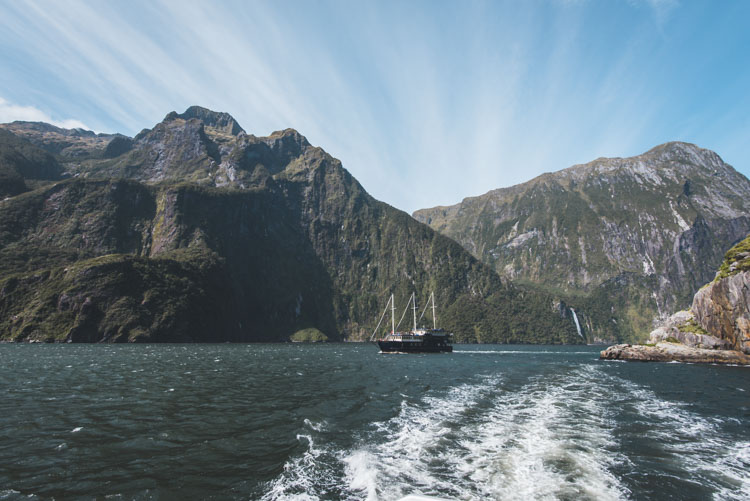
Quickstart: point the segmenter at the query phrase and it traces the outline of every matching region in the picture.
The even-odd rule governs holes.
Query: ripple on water
[[[679,364],[605,364],[594,361],[598,351],[584,348],[477,347],[443,356],[381,357],[372,346],[169,345],[165,346],[0,346],[0,465],[1,497],[15,499],[17,494],[61,498],[107,496],[132,498],[196,496],[242,499],[392,499],[415,493],[465,500],[679,498],[687,491],[702,499],[748,499],[750,459],[748,378],[742,368],[702,367]],[[678,391],[682,377],[699,389],[686,396]]]

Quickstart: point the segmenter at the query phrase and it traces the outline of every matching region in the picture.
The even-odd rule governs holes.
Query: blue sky
[[[160,121],[171,110],[182,111],[193,103],[232,114],[249,133],[262,135],[291,126],[340,160],[372,195],[406,211],[447,204],[599,157],[636,155],[669,140],[684,140],[714,150],[747,177],[750,169],[750,1],[637,0],[425,1],[137,2],[28,2],[0,0],[0,122],[26,118],[131,135]]]

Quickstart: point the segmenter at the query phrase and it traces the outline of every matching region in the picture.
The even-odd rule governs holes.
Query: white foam
[[[75,433],[79,432],[84,428],[82,427],[78,427],[74,428],[71,432],[71,433]]]
[[[358,475],[368,475],[368,499],[375,499],[371,494],[373,489],[384,499],[394,499],[415,491],[461,499],[528,499],[565,498],[619,499],[627,495],[627,491],[610,471],[611,466],[625,460],[616,453],[604,402],[591,395],[586,385],[578,384],[590,369],[584,369],[558,382],[548,382],[540,378],[518,392],[506,393],[498,390],[498,381],[484,381],[473,386],[461,386],[442,398],[425,398],[421,405],[403,403],[401,412],[397,417],[379,425],[379,434],[391,439],[352,454],[346,459],[357,464]],[[599,373],[587,375],[593,387]]]
[[[480,384],[462,385],[451,390],[443,397],[428,396],[413,404],[403,399],[399,415],[385,422],[375,423],[375,430],[372,442],[354,451],[342,454],[342,459],[348,466],[349,488],[362,494],[367,493],[367,499],[397,499],[411,493],[431,494],[423,491],[453,491],[455,480],[452,473],[441,468],[447,461],[441,446],[445,436],[451,432],[451,427],[462,422],[462,413],[475,403],[478,398],[493,390],[498,380],[484,378]]]
[[[475,430],[465,433],[466,438],[462,442],[466,452],[454,461],[455,467],[474,482],[481,492],[481,498],[510,499],[619,499],[627,495],[627,491],[609,470],[614,464],[626,460],[616,453],[604,402],[589,392],[596,385],[587,386],[585,374],[579,373],[556,384],[539,379],[520,391],[500,396],[492,413]]]
[[[348,455],[343,459],[346,466],[346,477],[349,487],[354,490],[366,494],[366,501],[377,501],[378,497],[377,492],[377,471],[373,464],[373,456],[366,451],[360,450]]]
[[[284,466],[284,473],[271,482],[268,490],[260,500],[266,501],[275,500],[308,501],[318,500],[318,497],[313,495],[315,491],[316,470],[317,460],[322,451],[315,447],[311,436],[299,434],[296,439],[309,445],[302,456],[290,460]]]
[[[308,419],[304,419],[304,424],[312,430],[317,432],[321,432],[326,430],[328,426],[328,422],[325,420],[318,422],[313,422]]]

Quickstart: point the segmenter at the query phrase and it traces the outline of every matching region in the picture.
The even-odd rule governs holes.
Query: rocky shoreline
[[[673,361],[689,363],[704,363],[750,365],[750,356],[735,350],[722,350],[697,348],[665,341],[652,345],[640,345],[622,344],[611,346],[601,352],[600,359],[607,360],[623,360],[646,361],[669,362]]]
[[[623,344],[612,346],[601,352],[600,359],[623,360],[731,364],[750,365],[750,234],[727,252],[714,280],[699,290],[695,295],[690,310],[675,313],[650,333],[650,343],[643,345]]]

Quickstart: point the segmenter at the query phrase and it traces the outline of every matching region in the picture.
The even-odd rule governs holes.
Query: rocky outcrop
[[[697,321],[704,329],[731,344],[733,349],[750,354],[750,272],[742,272],[713,282],[698,292],[695,296],[691,310]]]
[[[697,292],[694,298],[691,310],[701,327],[731,344],[734,349],[750,355],[750,235],[733,247],[727,252],[714,281]]]
[[[675,340],[686,346],[705,349],[723,349],[721,350],[733,349],[733,345],[729,340],[711,335],[697,324],[695,317],[692,311],[680,311],[672,316],[656,329],[651,332],[649,342],[653,344],[668,340]]]
[[[673,315],[650,334],[651,345],[616,345],[602,352],[601,357],[608,359],[620,359],[665,361],[672,360],[698,362],[737,363],[748,363],[750,352],[750,271],[744,271],[750,264],[750,254],[746,251],[750,244],[750,235],[727,252],[714,281],[702,288],[695,294],[690,311],[682,311]]]
[[[600,359],[612,360],[651,361],[668,362],[675,361],[689,363],[706,363],[750,365],[750,356],[734,350],[716,350],[696,348],[677,343],[661,342],[655,345],[642,345],[620,344],[609,347],[600,354]]]

